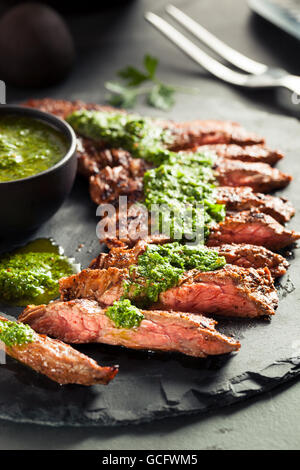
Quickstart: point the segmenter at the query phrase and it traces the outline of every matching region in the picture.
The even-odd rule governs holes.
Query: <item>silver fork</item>
[[[221,41],[176,7],[170,4],[166,8],[167,13],[210,48],[227,61],[245,72],[246,73],[240,73],[224,65],[213,58],[206,53],[166,21],[157,15],[151,12],[145,12],[145,19],[163,34],[182,51],[199,65],[221,80],[236,85],[253,89],[260,88],[269,88],[284,87],[300,96],[300,77],[289,73],[282,69],[269,67],[266,65],[255,61],[231,48]]]

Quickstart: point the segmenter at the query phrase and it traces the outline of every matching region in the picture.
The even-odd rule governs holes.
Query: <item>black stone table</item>
[[[297,110],[286,93],[276,92],[247,92],[235,89],[214,79],[198,67],[148,25],[143,19],[143,13],[147,8],[162,14],[165,1],[138,0],[114,8],[110,7],[98,13],[67,16],[67,20],[74,35],[78,52],[77,65],[68,79],[57,86],[47,90],[16,90],[8,88],[8,101],[13,102],[32,97],[51,96],[61,98],[104,102],[104,81],[114,78],[115,71],[128,64],[140,64],[144,54],[148,52],[160,58],[160,77],[170,83],[200,88],[196,100],[199,106],[199,115],[203,117],[203,108],[208,118],[227,116],[247,119],[247,112],[255,109],[285,115],[297,115]],[[300,446],[299,411],[300,387],[296,378],[260,396],[207,415],[172,418],[141,425],[109,428],[54,428],[5,422],[0,423],[0,449],[191,449],[296,449]],[[245,1],[237,0],[208,0],[180,1],[173,2],[197,19],[211,31],[234,47],[256,59],[274,66],[284,67],[291,72],[300,74],[299,45],[289,37],[250,12]],[[180,96],[172,114],[188,118],[189,112],[184,104],[192,99]],[[139,111],[150,111],[142,106]],[[152,114],[161,114],[152,110]]]

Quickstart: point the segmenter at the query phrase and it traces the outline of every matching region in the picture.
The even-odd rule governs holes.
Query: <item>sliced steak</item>
[[[260,193],[254,193],[251,187],[240,187],[220,186],[216,188],[217,201],[221,204],[225,204],[227,211],[236,212],[248,210],[255,208],[264,213],[272,216],[274,219],[283,224],[290,220],[295,213],[295,209],[287,199]]]
[[[131,158],[126,167],[121,165],[113,167],[107,166],[94,175],[90,177],[90,192],[91,198],[96,204],[107,203],[114,203],[118,201],[119,196],[126,195],[131,203],[143,198],[143,176],[145,172],[150,166],[144,160]]]
[[[112,305],[115,300],[119,300],[122,296],[124,292],[123,287],[124,280],[128,279],[128,269],[120,269],[112,267],[108,269],[98,270],[86,269],[77,274],[72,275],[72,276],[60,279],[59,283],[61,296],[61,300],[70,300],[78,298],[86,298],[99,301],[98,302],[102,307]]]
[[[106,384],[110,382],[118,372],[118,367],[101,367],[95,361],[66,344],[56,340],[37,334],[34,342],[18,346],[5,347],[5,351],[9,356],[34,370],[39,373],[45,375],[52,380],[61,384],[79,384],[83,385]],[[28,309],[38,309],[41,307],[32,306]],[[0,321],[6,321],[5,317],[0,317]]]
[[[197,151],[207,151],[216,153],[217,156],[232,160],[236,160],[248,162],[260,162],[269,164],[273,165],[283,158],[283,154],[277,150],[271,150],[263,145],[248,145],[244,146],[233,144],[211,144],[213,145],[199,146],[192,150]]]
[[[160,294],[158,304],[153,307],[163,309],[202,313],[214,313],[231,316],[252,317],[263,315],[273,315],[277,305],[277,296],[270,272],[267,268],[256,270],[252,268],[248,269],[230,265],[227,265],[223,268],[215,271],[203,273],[196,270],[187,271],[180,281],[179,285]],[[97,301],[103,307],[107,307],[124,295],[123,285],[125,280],[129,279],[129,273],[128,269],[107,268],[109,269],[88,269],[60,281],[61,300],[70,300],[78,298],[86,298]],[[135,298],[135,289],[133,286],[126,295],[130,298]]]
[[[273,277],[276,278],[285,274],[289,265],[286,259],[282,256],[267,249],[262,246],[258,246],[247,244],[224,244],[213,248],[219,252],[220,256],[224,256],[228,264],[236,265],[245,268],[255,268],[255,269],[267,267],[270,271]]]
[[[253,163],[231,160],[223,158],[218,158],[216,162],[216,178],[221,186],[231,186],[235,187],[240,186],[247,186],[258,192],[269,192],[286,187],[292,179],[291,176],[267,164],[263,163]]]
[[[245,130],[242,126],[237,123],[228,121],[204,120],[197,120],[186,122],[181,122],[177,123],[170,121],[161,121],[157,120],[158,124],[165,128],[170,129],[174,138],[174,142],[170,148],[176,151],[184,149],[190,149],[200,145],[215,144],[232,144],[245,145],[262,144],[264,143],[264,139],[256,135]]]
[[[221,334],[215,330],[215,322],[201,315],[184,314],[179,312],[153,311],[143,311],[144,317],[139,326],[131,329],[117,328],[97,303],[86,299],[65,302],[53,302],[47,306],[43,305],[38,307],[27,308],[19,318],[24,322],[29,324],[32,328],[41,333],[50,335],[69,343],[103,343],[113,345],[124,346],[128,348],[177,352],[197,357],[205,357],[209,355],[217,355],[237,351],[240,347],[240,342]]]
[[[264,139],[246,131],[238,123],[230,122],[207,120],[197,120],[188,122],[176,123],[172,121],[163,121],[158,119],[154,121],[158,126],[171,129],[174,138],[174,142],[170,148],[178,150],[192,147],[203,144],[234,143],[242,145],[264,143]],[[70,114],[79,109],[86,109],[102,111],[116,111],[120,112],[120,110],[107,106],[103,106],[92,103],[85,103],[81,101],[69,101],[46,98],[41,100],[31,99],[24,103],[25,106],[33,107],[56,115],[62,118],[66,118]]]
[[[209,313],[219,314],[224,316],[241,317],[248,317],[250,318],[267,315],[273,315],[278,305],[278,299],[277,295],[270,272],[267,267],[256,270],[252,268],[247,269],[236,266],[227,265],[222,269],[211,272],[195,272],[192,276],[188,275],[179,286],[170,289],[160,294],[159,301],[155,308],[168,309],[172,309],[182,311]]]
[[[241,267],[248,268],[252,267],[256,269],[261,268],[268,267],[271,273],[274,278],[279,277],[285,274],[289,264],[284,257],[269,250],[261,246],[245,244],[224,244],[213,248],[218,251],[220,256],[224,256],[228,264],[236,265]],[[116,248],[112,248],[109,253],[102,253],[90,263],[90,269],[107,269],[113,267],[121,269],[126,268],[132,265],[137,264],[139,256],[144,253],[148,244],[145,240],[140,240],[132,249]]]
[[[278,251],[285,247],[290,245],[300,238],[300,233],[285,228],[269,215],[260,212],[256,210],[240,212],[226,216],[225,220],[221,222],[213,227],[207,242],[207,246],[217,246],[226,243],[247,243],[249,244],[263,246],[273,251]]]

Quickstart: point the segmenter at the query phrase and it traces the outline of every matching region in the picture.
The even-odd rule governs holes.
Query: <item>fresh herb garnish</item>
[[[175,104],[175,95],[176,91],[189,92],[193,90],[164,83],[156,77],[157,69],[159,63],[158,59],[148,54],[143,59],[144,70],[140,70],[132,66],[128,66],[118,72],[118,75],[124,80],[125,84],[121,84],[118,82],[110,81],[105,84],[106,89],[111,92],[109,99],[110,105],[126,108],[133,108],[137,101],[138,96],[143,95],[146,97],[146,102],[151,106],[163,110],[168,110]],[[147,86],[140,86],[146,82]]]

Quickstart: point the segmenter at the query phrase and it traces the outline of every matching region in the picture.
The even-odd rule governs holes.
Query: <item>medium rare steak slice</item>
[[[118,367],[101,367],[92,359],[74,349],[70,346],[59,341],[40,335],[36,334],[33,342],[19,346],[6,346],[5,351],[8,355],[39,373],[43,374],[52,380],[61,384],[79,384],[83,385],[106,384],[110,382],[118,372]],[[0,321],[7,321],[4,317],[0,317]],[[35,306],[31,308],[40,308]]]
[[[180,285],[172,288],[160,294],[159,301],[155,308],[173,310],[219,314],[224,316],[239,317],[248,317],[250,318],[267,315],[273,315],[278,305],[278,297],[268,268],[263,268],[256,270],[252,268],[246,269],[231,265],[227,265],[219,270],[211,272],[198,272],[193,275],[183,279]]]
[[[224,256],[228,264],[236,265],[241,267],[248,268],[252,267],[256,269],[261,268],[268,267],[271,273],[274,278],[279,277],[286,273],[289,264],[284,257],[269,250],[261,246],[245,244],[225,244],[212,248],[219,252],[220,256]],[[146,251],[147,241],[140,240],[132,249],[116,248],[112,248],[109,253],[102,253],[90,263],[90,269],[107,269],[111,267],[122,269],[130,266],[138,262],[138,257]]]
[[[178,285],[160,294],[158,303],[155,308],[160,309],[186,311],[184,312],[213,313],[231,316],[252,317],[274,314],[278,300],[270,272],[267,268],[256,270],[251,268],[247,269],[227,264],[224,268],[209,272],[202,272],[195,270],[187,271]],[[103,307],[107,307],[124,295],[123,281],[129,279],[129,269],[110,268],[106,269],[87,269],[78,274],[60,280],[61,300],[70,300],[78,298],[86,298],[97,301]],[[126,294],[130,299],[135,298],[135,288],[134,285]]]
[[[267,164],[263,163],[253,163],[231,160],[223,158],[218,158],[216,162],[216,177],[221,187],[222,186],[231,186],[235,187],[240,186],[247,186],[258,192],[268,192],[280,189],[286,187],[292,179],[291,176]]]
[[[217,246],[226,243],[246,243],[254,245],[260,245],[274,251],[278,251],[285,247],[290,245],[300,238],[300,233],[285,228],[269,215],[260,212],[256,210],[239,212],[226,216],[225,220],[214,226],[211,231],[207,243],[208,246]]]
[[[264,143],[264,139],[256,135],[245,130],[242,126],[237,123],[228,121],[206,120],[197,120],[185,122],[159,121],[158,119],[158,124],[165,128],[170,129],[174,138],[174,142],[170,148],[176,151],[183,149],[189,149],[199,145],[214,144],[234,144],[243,145],[262,144]]]
[[[238,160],[248,162],[260,162],[269,164],[273,165],[283,158],[283,154],[277,150],[271,150],[263,145],[248,145],[244,146],[233,144],[212,144],[214,145],[199,146],[192,150],[197,151],[211,151],[217,154],[217,156],[232,160]]]
[[[195,315],[184,313],[160,311],[143,311],[144,318],[138,327],[128,329],[115,327],[115,325],[96,302],[84,299],[65,302],[52,302],[48,306],[28,307],[22,314],[20,318],[23,322],[27,323],[35,330],[41,333],[50,335],[69,343],[103,343],[113,345],[124,346],[128,348],[177,352],[196,357],[202,357],[227,353],[238,350],[240,346],[239,342],[216,331],[214,321],[201,315]]]
[[[234,143],[242,145],[264,143],[264,139],[246,131],[238,124],[233,122],[206,120],[176,123],[172,121],[153,120],[158,126],[171,129],[174,138],[174,142],[170,148],[178,150],[193,147],[197,145],[215,143]],[[102,111],[115,111],[120,112],[120,110],[107,106],[103,106],[92,103],[85,103],[81,101],[69,101],[46,98],[41,100],[31,99],[24,103],[25,106],[37,108],[47,112],[52,113],[62,118],[66,118],[70,114],[79,109],[86,109]]]
[[[279,222],[283,224],[288,221],[295,214],[295,210],[291,203],[284,198],[253,192],[252,188],[248,187],[240,187],[220,186],[215,189],[218,203],[226,205],[226,210],[232,212],[249,210],[255,208],[264,213],[270,215]]]

